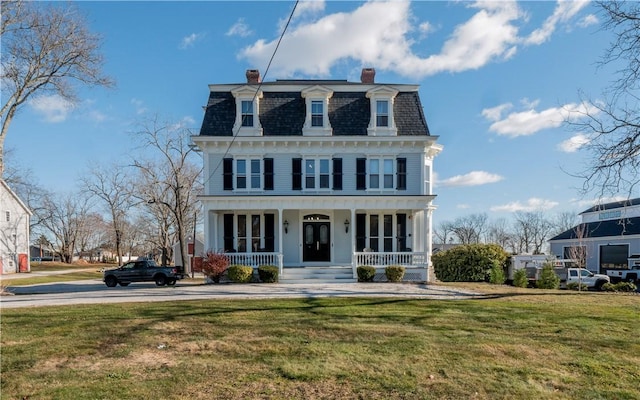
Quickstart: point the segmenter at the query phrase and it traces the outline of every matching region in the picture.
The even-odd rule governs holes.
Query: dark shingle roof
[[[259,116],[264,136],[301,136],[306,114],[306,106],[300,92],[270,92],[263,92],[263,96],[260,100]],[[329,103],[328,115],[334,136],[366,136],[371,115],[370,102],[364,91],[334,92]],[[230,136],[234,135],[233,128],[236,117],[236,109],[235,100],[230,92],[211,92],[209,98],[200,132],[200,136]],[[423,112],[418,93],[414,91],[397,93],[394,103],[394,118],[399,136],[430,135]],[[300,81],[306,82],[319,83],[315,81]],[[278,84],[286,82],[275,82]]]
[[[200,132],[200,135],[213,136],[233,136],[233,126],[235,122],[236,107],[233,95],[229,92],[211,92],[209,98],[206,108]]]
[[[300,93],[290,92],[265,92],[260,102],[259,110],[260,114],[260,122],[262,125],[264,136],[302,136],[302,129],[305,119],[305,102]]]
[[[583,239],[590,238],[637,235],[640,235],[640,217],[635,217],[623,219],[600,221],[580,224],[575,227],[563,232],[556,236],[550,239],[550,241],[568,239],[578,239],[577,231],[581,231],[586,226]]]
[[[582,212],[581,214],[587,213],[607,210],[621,208],[631,206],[640,205],[640,198],[631,199],[622,201],[618,201],[594,206]]]

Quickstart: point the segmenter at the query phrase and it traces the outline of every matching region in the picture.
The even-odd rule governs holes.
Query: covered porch
[[[357,279],[357,266],[372,265],[384,277],[384,267],[391,265],[403,265],[406,269],[405,280],[428,281],[431,251],[431,196],[393,196],[389,197],[353,196],[277,196],[266,198],[252,198],[241,196],[231,198],[208,196],[202,199],[205,211],[205,249],[225,253],[231,264],[249,265],[255,268],[261,265],[274,265],[278,267],[281,280],[285,282],[293,277],[322,275],[327,278],[333,272],[344,278]]]

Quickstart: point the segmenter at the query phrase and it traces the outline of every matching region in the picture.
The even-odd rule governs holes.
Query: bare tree
[[[487,214],[482,213],[480,214],[474,214],[464,217],[460,217],[455,220],[453,224],[453,229],[456,236],[461,244],[467,244],[480,243],[485,231],[487,219],[488,219]]]
[[[578,222],[577,213],[573,212],[561,212],[554,216],[551,221],[552,227],[552,235],[556,235],[571,229],[576,226]]]
[[[74,84],[94,86],[111,87],[113,82],[102,74],[103,59],[98,51],[101,41],[99,37],[89,32],[86,22],[72,3],[54,4],[26,1],[2,1],[0,39],[2,43],[1,62],[1,82],[3,104],[0,112],[2,121],[0,132],[0,177],[4,168],[3,156],[4,143],[9,126],[16,114],[26,101],[38,93],[58,96],[72,103],[76,100]]]
[[[542,254],[544,245],[547,241],[553,226],[544,215],[542,211],[530,212],[515,212],[514,232],[517,252],[522,253]]]
[[[156,118],[143,123],[136,134],[141,141],[145,149],[156,151],[155,160],[134,159],[133,164],[146,181],[157,186],[164,197],[148,199],[149,204],[159,204],[171,212],[179,245],[181,250],[181,262],[187,272],[191,271],[188,261],[186,235],[193,222],[192,216],[196,214],[196,196],[200,191],[200,185],[198,179],[203,168],[195,164],[191,159],[195,150],[191,146],[190,131],[180,124],[165,122],[161,122]]]
[[[499,245],[505,250],[509,249],[511,252],[515,252],[515,248],[513,240],[513,234],[509,228],[509,224],[506,219],[501,218],[489,224],[486,242],[490,243],[494,243]]]
[[[437,226],[434,230],[434,235],[437,240],[441,243],[445,244],[449,242],[449,240],[453,240],[454,230],[454,224],[448,221],[443,221],[437,225]]]
[[[128,210],[133,206],[133,198],[129,191],[130,181],[124,168],[113,165],[109,167],[97,166],[92,169],[89,177],[82,178],[83,184],[92,195],[98,198],[103,205],[110,217],[115,239],[115,247],[118,260],[118,265],[122,265],[122,239],[125,233],[127,214]]]
[[[85,229],[79,230],[76,247],[82,256],[88,256],[90,261],[92,262],[98,259],[99,248],[105,241],[109,228],[109,224],[106,223],[101,215],[97,213],[88,213],[85,219],[84,228]]]
[[[630,197],[640,183],[640,113],[639,100],[640,54],[640,3],[631,1],[596,1],[603,17],[603,29],[613,32],[613,40],[601,61],[601,66],[613,63],[620,63],[622,67],[617,66],[617,76],[605,92],[603,101],[592,101],[583,94],[584,118],[578,121],[565,120],[568,125],[583,133],[589,140],[586,149],[590,152],[592,161],[587,169],[579,175],[584,179],[583,192],[598,191],[600,196],[623,193]]]
[[[65,195],[52,196],[45,199],[45,205],[48,215],[43,221],[44,226],[51,234],[55,241],[55,251],[60,255],[63,262],[71,263],[75,252],[78,236],[80,232],[86,229],[86,219],[89,208],[89,204],[88,199],[80,194],[73,193]]]

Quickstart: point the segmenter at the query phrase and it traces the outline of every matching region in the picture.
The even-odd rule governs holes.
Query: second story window
[[[306,190],[323,189],[342,190],[342,158],[302,159],[292,159],[292,190]]]
[[[376,127],[389,127],[389,102],[386,100],[376,100]]]
[[[356,159],[356,190],[378,189],[391,190],[406,190],[407,176],[406,158],[399,158],[395,159],[385,158],[372,158],[368,159],[362,158]]]
[[[239,159],[225,158],[223,161],[223,186],[224,190],[240,190],[245,191],[249,190],[253,191],[260,190],[274,190],[274,164],[272,158],[258,159]]]
[[[324,125],[323,121],[324,121],[323,105],[323,101],[312,101],[311,122],[312,127],[323,127]]]
[[[253,102],[244,100],[241,103],[241,107],[242,113],[241,117],[242,121],[241,125],[244,127],[254,127],[254,119]]]

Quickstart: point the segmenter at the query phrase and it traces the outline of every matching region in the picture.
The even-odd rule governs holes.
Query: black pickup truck
[[[122,286],[127,286],[133,282],[155,282],[157,286],[171,285],[175,285],[176,281],[183,278],[184,275],[181,267],[158,266],[153,260],[139,260],[137,261],[131,261],[116,269],[105,270],[103,276],[104,283],[109,287],[115,287],[118,283]]]

